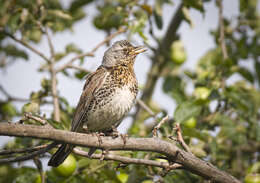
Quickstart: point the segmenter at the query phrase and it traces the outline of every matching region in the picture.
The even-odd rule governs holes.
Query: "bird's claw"
[[[99,144],[99,147],[102,143],[102,141],[101,136],[105,136],[105,134],[103,133],[98,133],[98,132],[94,134],[97,136]]]
[[[102,155],[101,153],[100,161],[103,161],[105,157],[106,154],[108,154],[108,151],[106,150],[102,150]]]

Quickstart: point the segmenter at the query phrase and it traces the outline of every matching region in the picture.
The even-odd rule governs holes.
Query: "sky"
[[[205,52],[214,47],[215,45],[214,41],[210,35],[210,30],[216,29],[218,22],[218,10],[213,1],[209,3],[205,3],[205,16],[196,10],[190,10],[190,15],[194,23],[194,27],[192,29],[186,22],[182,23],[178,32],[180,35],[188,55],[187,61],[181,68],[195,69],[198,59],[205,54]],[[40,80],[44,77],[50,77],[45,73],[38,73],[37,69],[43,62],[36,54],[29,52],[30,60],[26,62],[21,60],[18,61],[6,70],[0,70],[0,84],[13,96],[25,98],[29,98],[31,91],[36,91],[40,89]],[[105,35],[103,32],[95,29],[92,24],[91,19],[96,13],[93,5],[86,8],[87,18],[75,24],[73,28],[73,32],[67,31],[58,34],[52,35],[54,46],[56,51],[62,51],[67,43],[74,43],[86,52],[91,50],[97,44],[104,39]],[[58,89],[60,94],[68,100],[71,105],[75,106],[77,103],[83,87],[84,81],[69,79],[60,74],[58,76]],[[151,55],[151,50],[138,56],[135,66],[135,71],[140,85],[145,84],[146,75],[150,66],[149,55]],[[173,100],[161,92],[162,80],[161,78],[157,84],[153,98],[160,106],[162,108],[167,110],[171,117],[176,106]],[[173,6],[168,5],[164,7],[163,11],[164,25],[163,30],[155,32],[155,35],[163,36],[168,24],[180,1],[176,0]],[[85,59],[84,68],[94,71],[100,64],[106,47],[102,46],[95,54],[95,57]],[[224,9],[223,10],[224,16],[230,19],[238,14],[238,0],[225,0],[223,5]],[[47,42],[45,38],[39,45],[33,45],[44,53],[49,55],[49,51]],[[120,131],[124,132],[129,123],[129,119],[126,119],[119,127]],[[134,38],[133,44],[142,44],[142,40],[136,36]],[[52,109],[48,107],[43,107],[43,113],[50,114]],[[112,40],[112,42],[126,38],[125,35],[121,35]],[[0,145],[4,143],[9,138],[5,137],[0,137]],[[192,87],[191,85],[188,92],[192,92]],[[17,103],[18,108],[22,106],[21,104]],[[0,92],[0,99],[4,97]]]

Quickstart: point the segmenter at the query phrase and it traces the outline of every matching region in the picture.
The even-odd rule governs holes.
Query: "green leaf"
[[[184,17],[184,18],[186,21],[190,26],[192,29],[194,27],[194,23],[190,15],[189,9],[188,8],[184,6],[182,9],[182,10]]]
[[[14,182],[17,183],[27,183],[25,182],[29,183],[35,181],[33,180],[37,180],[36,179],[38,172],[35,168],[25,167],[21,167],[20,169],[19,167],[17,174],[16,173]]]
[[[62,52],[59,52],[55,54],[54,57],[55,61],[58,61],[65,57],[67,54]]]
[[[246,68],[240,67],[239,68],[237,72],[241,75],[247,80],[252,83],[254,83],[254,77],[252,73],[248,70]]]
[[[36,113],[39,113],[40,107],[38,102],[36,102],[32,101],[32,102],[25,104],[22,108],[22,112],[25,113],[34,113],[32,114]]]
[[[208,139],[208,135],[204,133],[201,132],[201,131],[194,128],[188,128],[183,125],[182,128],[182,130],[183,136],[194,137],[203,141],[207,141]]]
[[[184,0],[184,5],[188,7],[191,7],[200,11],[200,12],[204,12],[203,1],[204,0]]]
[[[70,12],[74,12],[81,8],[85,5],[93,1],[94,0],[74,0],[71,4],[69,10]]]
[[[0,103],[0,112],[4,114],[5,115],[12,117],[16,115],[17,115],[17,111],[13,104],[9,102],[5,103]]]
[[[156,0],[155,2],[155,6],[153,16],[154,14],[155,22],[156,24],[159,29],[162,29],[163,25],[162,13],[162,9],[163,1],[161,0]]]
[[[71,43],[67,45],[65,49],[66,49],[66,53],[78,53],[78,54],[82,53],[82,50],[78,48],[75,44]]]
[[[185,85],[184,81],[178,76],[167,76],[164,81],[163,86],[163,91],[173,97],[178,104],[182,103],[186,99],[185,90],[184,92]]]
[[[77,71],[79,72],[75,72],[75,77],[79,79],[83,79],[88,73],[87,73],[83,71]]]
[[[28,56],[26,52],[22,50],[19,49],[13,45],[9,44],[6,46],[1,48],[0,46],[0,50],[2,50],[7,56],[18,57],[22,58],[26,60],[28,60]]]
[[[260,63],[256,58],[255,63],[255,69],[258,81],[260,87]]]
[[[60,129],[64,130],[65,128],[61,122],[56,121],[49,119],[47,120],[50,125],[56,129]]]
[[[64,12],[64,11],[56,9],[57,10],[47,10],[48,14],[51,15],[64,19],[69,20],[73,19],[72,18],[70,15],[70,14]]]
[[[178,105],[174,113],[174,117],[177,122],[180,123],[181,123],[191,118],[192,117],[196,117],[200,114],[202,107],[202,106],[195,101],[187,101]]]

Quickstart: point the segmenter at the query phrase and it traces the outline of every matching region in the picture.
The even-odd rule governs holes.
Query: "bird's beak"
[[[134,48],[132,52],[132,54],[138,55],[139,54],[148,50],[143,46],[138,46]]]

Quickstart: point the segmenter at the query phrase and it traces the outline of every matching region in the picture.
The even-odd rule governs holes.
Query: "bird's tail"
[[[52,156],[48,163],[49,166],[57,167],[58,166],[65,160],[72,151],[74,147],[75,146],[72,146],[68,144],[63,144]]]

